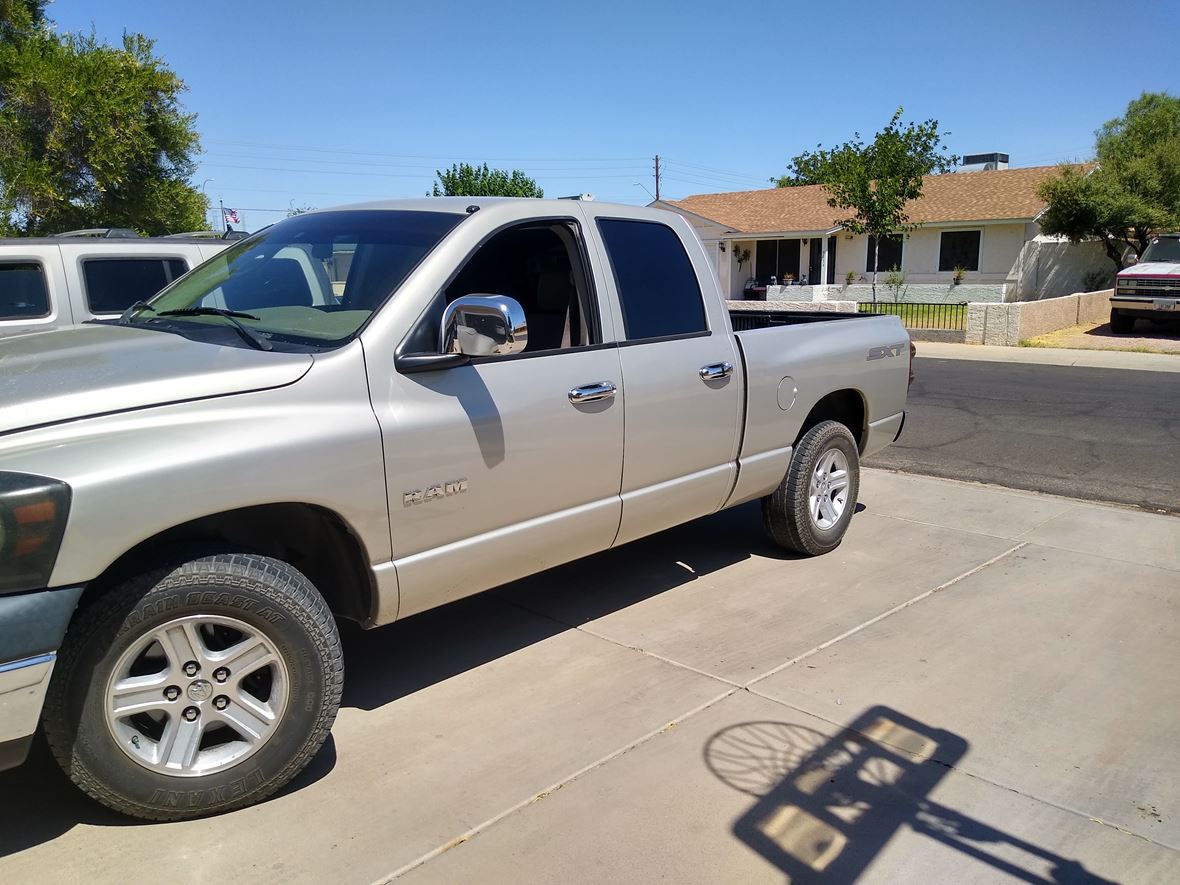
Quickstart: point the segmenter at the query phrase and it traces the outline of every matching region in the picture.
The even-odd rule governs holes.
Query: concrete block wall
[[[1097,292],[1081,293],[1036,301],[999,304],[973,303],[968,306],[965,341],[971,344],[1017,345],[1020,341],[1061,329],[1085,323],[1102,322],[1109,318],[1109,300],[1112,290],[1102,290]]]
[[[1002,302],[1004,298],[1005,287],[1003,283],[987,284],[977,284],[965,283],[957,286],[938,284],[906,284],[899,300],[906,303]],[[855,283],[850,285],[767,286],[767,299],[801,301],[850,300],[863,302],[872,301],[872,287],[868,284]],[[877,288],[877,301],[883,303],[894,303],[894,293],[879,280]]]
[[[810,302],[812,301],[785,300],[749,301],[731,300],[726,303],[730,310],[758,311],[812,311],[857,312],[857,302],[848,300],[826,301]]]

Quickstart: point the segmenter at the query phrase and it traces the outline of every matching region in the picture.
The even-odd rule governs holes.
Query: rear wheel
[[[343,678],[342,655],[336,625],[322,597],[301,573],[279,560],[247,554],[216,554],[137,577],[101,597],[77,615],[64,641],[45,708],[45,732],[58,762],[77,785],[98,801],[125,814],[152,820],[180,820],[254,804],[284,785],[306,765],[326,738],[338,708]]]
[[[1135,317],[1127,315],[1117,310],[1111,310],[1110,324],[1111,330],[1114,334],[1127,334],[1132,331],[1135,323]]]
[[[786,549],[809,555],[820,555],[837,547],[849,525],[856,504],[859,487],[859,459],[857,445],[850,431],[843,425],[834,421],[824,421],[809,430],[798,442],[786,475],[776,490],[762,499],[763,522],[772,540]]]

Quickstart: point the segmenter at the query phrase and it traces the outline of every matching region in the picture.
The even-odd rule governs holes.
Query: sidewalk
[[[1180,682],[1174,674],[1180,631],[1180,519],[966,483],[865,470],[857,515],[842,546],[814,560],[787,557],[764,541],[757,506],[740,507],[374,632],[347,634],[345,703],[325,749],[291,787],[258,807],[200,821],[160,825],[128,822],[93,805],[68,787],[41,747],[26,768],[0,774],[0,882],[131,882],[150,869],[169,869],[178,880],[313,883],[570,883],[993,882],[999,880],[1145,883],[1171,881],[1180,862]]]
[[[1168,354],[1150,354],[1134,352],[983,345],[929,342],[916,342],[918,358],[971,360],[1063,366],[1075,366],[1180,373],[1180,356]]]

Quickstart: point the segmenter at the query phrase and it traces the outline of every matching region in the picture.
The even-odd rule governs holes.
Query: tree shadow
[[[933,790],[966,754],[969,743],[959,735],[927,726],[885,706],[871,707],[832,738],[806,726],[782,722],[748,722],[722,729],[711,737],[704,748],[705,764],[723,782],[756,798],[754,805],[733,824],[736,837],[787,876],[791,883],[854,883],[903,826],[1017,880],[1032,883],[1076,883],[1080,885],[1107,885],[1109,881],[1090,873],[1080,864],[928,798]]]
[[[1159,323],[1146,320],[1137,320],[1133,329],[1130,333],[1122,334],[1116,334],[1112,331],[1109,322],[1083,333],[1088,336],[1116,341],[1147,337],[1176,339],[1180,337],[1180,319],[1164,321]]]

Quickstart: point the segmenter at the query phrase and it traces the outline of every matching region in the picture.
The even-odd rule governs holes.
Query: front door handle
[[[574,404],[583,404],[613,398],[616,392],[616,388],[614,384],[608,381],[604,381],[572,388],[568,393],[569,401]]]
[[[732,376],[734,366],[728,362],[721,362],[704,366],[699,369],[699,374],[702,379],[706,381],[711,381],[726,378]]]

